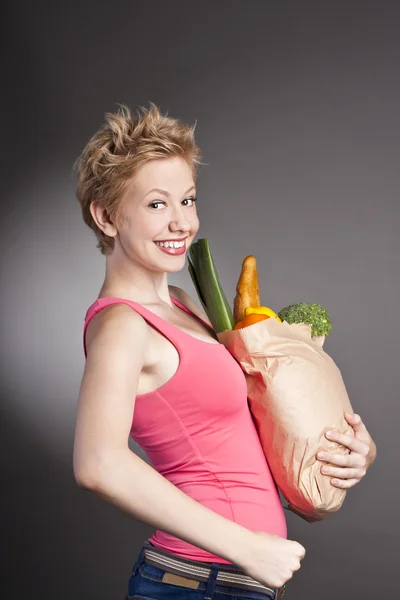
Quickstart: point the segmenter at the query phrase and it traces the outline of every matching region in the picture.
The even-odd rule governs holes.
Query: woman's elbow
[[[98,487],[98,483],[99,477],[97,469],[88,465],[78,467],[74,465],[73,471],[75,480],[78,486],[88,490],[92,490]]]
[[[75,452],[73,459],[73,471],[75,480],[79,487],[90,490],[93,490],[99,487],[99,485],[101,474],[104,470],[103,460],[90,458],[86,455],[85,458],[79,457]]]
[[[107,486],[112,474],[118,470],[118,465],[122,461],[121,452],[111,451],[104,452],[104,450],[93,457],[84,456],[86,457],[79,460],[78,456],[74,456],[73,465],[73,470],[76,483],[81,487],[91,491],[100,490]]]

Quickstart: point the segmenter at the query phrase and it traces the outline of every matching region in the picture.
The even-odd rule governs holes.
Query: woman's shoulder
[[[205,312],[201,309],[198,306],[192,297],[185,291],[177,286],[169,285],[168,287],[171,295],[182,304],[190,310],[197,316],[204,320],[208,324],[212,327],[212,326]]]
[[[106,305],[91,318],[86,330],[86,346],[88,351],[94,340],[98,340],[103,338],[119,340],[122,338],[128,338],[133,332],[137,335],[145,336],[147,329],[146,322],[144,318],[125,303],[116,303],[114,304]]]

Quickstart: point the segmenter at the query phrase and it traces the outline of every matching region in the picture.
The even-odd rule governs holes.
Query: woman
[[[285,584],[299,568],[306,551],[298,542],[286,539],[286,524],[283,509],[248,409],[245,378],[241,368],[217,338],[205,314],[182,289],[168,285],[168,275],[185,268],[185,255],[200,227],[196,207],[196,171],[200,154],[194,140],[194,129],[160,113],[155,105],[133,115],[124,107],[116,114],[108,114],[104,127],[93,136],[81,155],[77,193],[85,222],[95,233],[101,253],[106,257],[106,275],[97,299],[87,310],[84,330],[85,368],[79,396],[74,447],[74,472],[77,483],[158,530],[143,546],[130,578],[127,598],[226,599],[227,595],[249,598],[281,598]],[[344,488],[359,481],[374,458],[374,445],[360,418],[348,417],[355,430],[354,440],[336,434],[336,439],[352,449],[348,458],[330,456],[330,474],[338,478]],[[129,450],[128,443],[129,434],[145,449],[152,467]]]

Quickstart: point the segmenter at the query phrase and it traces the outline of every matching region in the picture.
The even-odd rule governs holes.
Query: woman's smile
[[[170,255],[183,255],[186,251],[186,239],[180,242],[176,241],[172,242],[173,241],[167,242],[154,242],[157,247],[163,252]]]

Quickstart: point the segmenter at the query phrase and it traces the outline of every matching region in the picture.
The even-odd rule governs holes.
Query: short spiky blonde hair
[[[91,201],[97,201],[102,208],[106,209],[117,229],[123,219],[123,200],[128,184],[140,167],[150,160],[178,156],[184,159],[191,166],[194,179],[197,173],[197,166],[200,162],[200,149],[195,145],[194,134],[195,125],[191,127],[167,116],[162,116],[157,106],[150,102],[150,110],[140,107],[133,116],[129,108],[121,104],[117,113],[107,113],[104,125],[88,142],[78,160],[78,182],[76,194],[81,206],[84,221],[94,232],[98,240],[97,246],[103,255],[110,253],[114,247],[114,238],[106,235],[98,228],[90,212]]]

